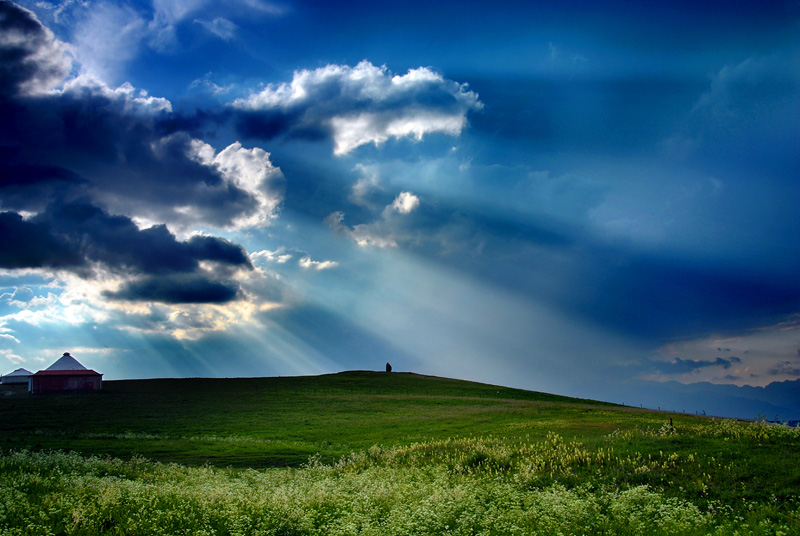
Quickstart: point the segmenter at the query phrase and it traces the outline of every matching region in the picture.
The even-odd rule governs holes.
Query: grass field
[[[101,393],[0,397],[0,535],[16,534],[661,534],[800,534],[800,432],[759,422],[736,422],[651,411],[461,381],[399,373],[348,372],[334,375],[290,378],[106,381]]]

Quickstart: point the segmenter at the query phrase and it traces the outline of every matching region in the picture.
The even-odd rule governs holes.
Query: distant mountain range
[[[628,384],[628,388],[618,393],[613,402],[621,401],[627,405],[695,414],[703,414],[723,417],[753,419],[761,417],[770,420],[800,420],[800,380],[788,381],[774,382],[764,387],[721,385],[705,382],[689,384],[683,384],[676,382],[660,382],[644,381]]]

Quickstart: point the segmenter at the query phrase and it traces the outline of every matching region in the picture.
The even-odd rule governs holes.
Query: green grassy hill
[[[316,377],[110,381],[100,393],[40,395],[17,393],[0,398],[0,534],[99,534],[334,535],[509,535],[550,534],[774,536],[800,534],[800,431],[759,422],[737,422],[645,410],[462,381],[409,374],[356,371]]]
[[[207,464],[255,467],[299,465],[318,452],[326,461],[374,445],[394,445],[449,438],[492,435],[513,438],[543,439],[548,431],[587,441],[619,429],[661,424],[669,418],[664,415],[585,400],[458,380],[404,373],[353,371],[330,375],[299,377],[214,379],[203,378],[107,381],[99,393],[35,395],[24,394],[0,398],[0,414],[3,425],[0,448],[67,449],[81,453],[130,457],[133,453],[157,460],[196,465]]]

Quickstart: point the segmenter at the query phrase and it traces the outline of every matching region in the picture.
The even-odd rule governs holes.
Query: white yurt
[[[23,368],[19,368],[8,374],[3,376],[0,379],[0,383],[5,384],[27,384],[30,377],[33,373]]]

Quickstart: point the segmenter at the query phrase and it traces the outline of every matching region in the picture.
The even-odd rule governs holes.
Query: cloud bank
[[[223,304],[243,298],[238,273],[254,270],[244,248],[223,238],[196,234],[195,228],[241,229],[267,226],[276,216],[283,197],[284,177],[270,161],[270,154],[259,148],[247,149],[237,142],[220,151],[183,131],[167,128],[173,108],[167,99],[153,97],[127,83],[114,89],[90,75],[73,76],[69,47],[58,40],[30,12],[8,2],[0,2],[0,54],[3,60],[0,72],[0,156],[0,235],[0,269],[76,274],[83,279],[111,282],[115,288],[105,288],[101,294],[106,300],[171,304]],[[179,240],[169,227],[183,231],[188,238]]]

